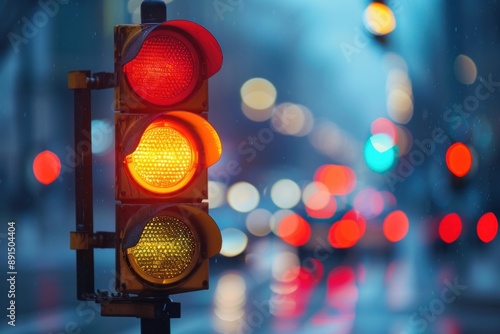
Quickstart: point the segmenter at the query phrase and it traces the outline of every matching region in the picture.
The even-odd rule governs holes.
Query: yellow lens
[[[155,283],[165,284],[180,279],[189,273],[192,266],[196,263],[197,243],[195,237],[189,227],[176,217],[166,216],[160,216],[152,219],[147,223],[143,230],[140,238],[137,244],[127,250],[129,261],[136,272],[147,281]]]
[[[196,165],[198,161],[196,150],[193,143],[189,138],[189,134],[179,127],[164,120],[154,122],[146,129],[141,138],[138,146],[134,152],[126,157],[125,161],[132,178],[142,187],[154,193],[165,194],[179,190],[189,183],[196,170]]]

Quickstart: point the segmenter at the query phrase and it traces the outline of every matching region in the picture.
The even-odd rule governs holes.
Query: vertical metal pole
[[[93,233],[93,199],[92,176],[91,129],[91,89],[87,88],[74,89],[74,101],[75,143],[75,150],[76,154],[75,163],[75,180],[76,202],[75,206],[76,214],[76,228],[77,232],[84,232],[91,240]],[[94,258],[93,247],[83,250],[77,250],[77,298],[81,300],[88,299],[89,295],[94,293]],[[90,78],[90,71],[80,71],[86,78]]]
[[[162,319],[151,319],[141,318],[141,333],[144,334],[169,334],[171,333],[170,326],[170,318]]]

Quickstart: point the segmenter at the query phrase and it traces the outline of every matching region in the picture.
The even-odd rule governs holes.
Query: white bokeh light
[[[264,236],[270,233],[271,229],[270,225],[271,221],[272,213],[265,209],[256,209],[249,213],[246,219],[246,227],[250,233],[256,236]]]
[[[227,193],[227,200],[230,206],[235,210],[241,212],[250,212],[258,206],[260,200],[260,196],[258,190],[251,184],[247,182],[237,182],[230,187]]]
[[[228,257],[233,257],[238,255],[245,251],[248,244],[248,238],[244,232],[238,229],[234,228],[228,228],[221,231],[222,239],[222,246],[220,252],[221,255]]]
[[[289,179],[281,179],[274,184],[271,189],[270,195],[272,200],[279,208],[284,209],[288,209],[293,207],[299,203],[301,198],[301,191],[299,186],[293,181]]]

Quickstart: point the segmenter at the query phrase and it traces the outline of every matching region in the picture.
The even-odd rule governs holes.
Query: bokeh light
[[[476,230],[477,230],[477,234],[479,238],[482,242],[487,243],[491,242],[496,236],[498,231],[498,222],[497,218],[494,213],[488,212],[481,216],[478,222]]]
[[[382,3],[374,2],[369,5],[364,11],[363,20],[365,26],[368,31],[373,34],[378,36],[383,35],[387,35],[395,29],[396,25],[396,19],[392,11],[389,7]]]
[[[352,192],[356,185],[356,175],[352,169],[348,166],[328,164],[319,167],[316,171],[314,177],[314,181],[325,185],[331,195],[346,195]]]
[[[396,160],[396,149],[394,145],[393,140],[388,136],[384,134],[378,134],[372,136],[366,141],[364,151],[364,156],[367,166],[372,170],[378,173],[383,173],[389,170],[394,167]]]
[[[470,170],[472,166],[472,155],[471,151],[465,144],[461,143],[455,143],[448,148],[446,155],[446,163],[449,169],[454,175],[458,177],[462,177],[466,175]]]
[[[337,209],[337,202],[333,196],[329,196],[328,203],[323,207],[317,209],[311,208],[313,207],[306,206],[306,211],[308,215],[312,218],[319,219],[326,219],[330,218],[336,213]]]
[[[387,75],[386,86],[386,93],[389,93],[394,90],[397,89],[401,90],[411,96],[413,91],[412,84],[407,71],[407,65],[403,58],[398,55],[393,54],[390,58],[391,60],[391,66],[394,66],[394,62],[396,62],[397,66],[390,69]],[[390,57],[386,57],[386,59]]]
[[[274,108],[274,106],[270,106],[269,108],[265,109],[254,109],[250,107],[243,102],[242,101],[241,108],[241,109],[244,115],[250,120],[256,122],[263,122],[268,120],[272,117]]]
[[[473,60],[469,57],[461,54],[455,58],[454,65],[454,73],[456,78],[460,83],[464,84],[469,85],[474,83],[477,77],[477,69],[476,65]]]
[[[333,269],[329,274],[327,280],[327,301],[330,306],[343,311],[354,310],[357,302],[359,293],[356,284],[356,275],[353,269],[348,266],[340,266]]]
[[[253,121],[264,121],[268,119],[272,116],[272,109],[277,97],[277,91],[273,84],[269,81],[263,78],[252,78],[245,82],[242,86],[240,90],[241,97],[244,104],[247,108],[243,108],[244,115]]]
[[[301,105],[289,103],[285,103],[277,106],[274,110],[271,120],[271,124],[274,130],[275,130],[279,133],[286,135],[291,135],[301,137],[310,133],[314,125],[314,119],[312,114],[309,109]]]
[[[384,134],[391,138],[395,145],[398,141],[398,130],[396,126],[393,122],[388,119],[382,117],[377,119],[371,123],[370,130],[372,135],[380,134]]]
[[[242,181],[234,184],[230,187],[227,193],[227,201],[232,208],[237,211],[242,212],[250,212],[258,206],[260,200],[260,196],[258,190],[251,184],[247,182]]]
[[[220,252],[221,255],[228,257],[234,257],[244,252],[248,244],[248,238],[244,232],[238,229],[234,228],[228,228],[221,231],[222,239],[222,246]]]
[[[241,275],[234,273],[229,273],[223,275],[219,280],[215,292],[214,302],[217,306],[226,307],[243,307],[246,299],[245,292],[246,294],[246,285],[245,281]]]
[[[462,228],[462,223],[461,219],[459,215],[455,213],[447,214],[440,222],[439,227],[439,235],[442,240],[447,243],[451,243],[455,241],[460,235]]]
[[[249,213],[246,218],[246,226],[249,232],[254,235],[261,237],[266,235],[271,232],[271,223],[272,213],[265,209],[256,209]]]
[[[210,209],[214,209],[222,206],[225,205],[226,201],[226,195],[227,189],[226,185],[222,182],[209,180],[208,183],[208,193],[209,203]]]
[[[283,209],[288,209],[293,207],[299,203],[301,198],[301,190],[299,186],[293,180],[287,179],[281,179],[274,184],[271,188],[270,196],[275,205]]]
[[[355,197],[353,203],[354,209],[358,211],[363,214],[367,218],[372,218],[377,216],[383,212],[384,206],[384,199],[381,193],[374,188],[368,187],[358,192]]]
[[[397,149],[399,156],[404,156],[410,152],[412,147],[413,147],[413,137],[411,133],[405,126],[399,125],[397,127],[397,133],[398,133],[396,146],[397,144]]]
[[[46,150],[36,156],[33,162],[33,172],[36,179],[42,184],[47,185],[53,182],[59,177],[61,169],[61,164],[60,160],[56,154],[50,151]]]
[[[235,332],[242,322],[245,312],[244,308],[246,303],[246,284],[242,276],[237,273],[229,273],[223,275],[219,280],[216,287],[214,297],[214,301],[215,327],[222,332]]]
[[[357,226],[358,226],[359,232],[358,238],[362,238],[365,233],[366,229],[366,221],[362,214],[359,211],[355,210],[349,210],[343,215],[342,220],[351,220],[355,222],[356,222]]]
[[[279,236],[278,231],[278,227],[282,219],[287,216],[295,214],[295,212],[291,210],[287,209],[282,209],[273,213],[271,217],[270,224],[271,231],[276,235]]]
[[[92,120],[91,125],[92,151],[93,154],[101,155],[105,154],[113,148],[114,138],[114,125],[109,122],[110,121],[97,119],[96,120]]]
[[[311,235],[311,229],[309,223],[298,214],[291,214],[282,218],[278,226],[278,236],[282,238],[286,242],[294,246],[301,246],[305,244],[309,239]]]
[[[359,143],[353,138],[351,134],[344,130],[335,123],[327,120],[319,120],[316,124],[308,137],[311,144],[318,152],[337,161],[337,162],[347,164],[356,160],[357,156],[356,152],[359,150]]]
[[[298,256],[294,253],[290,251],[284,251],[277,253],[274,257],[272,265],[272,276],[276,281],[281,282],[288,282],[296,278],[299,272],[300,264],[300,260]]]
[[[337,248],[347,248],[351,247],[355,245],[359,239],[361,235],[358,223],[356,221],[349,219],[343,219],[333,224],[330,229],[328,235],[328,240],[332,247]]]
[[[387,100],[387,110],[390,117],[396,122],[402,124],[406,124],[410,121],[413,116],[413,103],[412,96],[407,92],[401,89],[397,88],[392,90],[388,95]]]
[[[395,242],[401,241],[405,237],[408,232],[409,228],[409,221],[405,213],[400,210],[396,210],[387,215],[383,223],[383,232],[388,241]]]
[[[302,200],[305,206],[313,210],[320,210],[327,206],[330,201],[331,196],[326,185],[320,182],[312,182],[307,184],[303,191],[302,196]]]

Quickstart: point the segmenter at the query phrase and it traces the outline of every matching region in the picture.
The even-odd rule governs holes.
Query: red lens
[[[123,66],[123,71],[131,89],[141,98],[146,101],[153,104],[163,106],[175,105],[188,97],[195,90],[199,77],[199,57],[193,46],[182,36],[174,32],[162,30],[150,34],[144,42],[138,54],[134,59]]]

